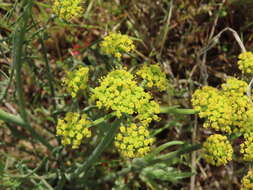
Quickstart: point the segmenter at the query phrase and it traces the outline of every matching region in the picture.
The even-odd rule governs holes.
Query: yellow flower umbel
[[[54,0],[53,7],[53,12],[60,18],[68,21],[76,17],[81,17],[83,13],[83,9],[81,5],[83,1],[84,0]]]
[[[138,75],[143,79],[146,81],[146,86],[149,88],[156,87],[160,90],[158,91],[164,91],[167,89],[168,85],[168,81],[166,77],[166,74],[163,72],[158,64],[154,65],[150,65],[144,64],[140,70],[136,73]]]
[[[87,88],[88,76],[89,68],[85,67],[80,67],[72,71],[67,71],[66,76],[63,80],[63,82],[66,87],[68,92],[70,93],[72,97],[76,97],[78,92]]]
[[[219,93],[218,89],[215,88],[210,86],[205,86],[200,89],[197,89],[194,93],[191,100],[193,107],[195,110],[201,113],[206,111],[208,106],[210,103],[212,98],[219,95]]]
[[[244,113],[244,117],[246,117],[246,119],[241,122],[240,131],[240,132],[244,134],[248,133],[252,133],[253,135],[253,108],[252,108],[248,110]]]
[[[226,82],[222,84],[222,89],[225,95],[229,97],[234,96],[241,96],[246,95],[247,90],[248,86],[246,82],[235,78],[233,77],[228,77],[226,80]]]
[[[253,161],[253,132],[249,133],[245,133],[244,136],[245,139],[244,144],[243,142],[240,146],[240,151],[243,155],[243,159],[246,161]]]
[[[123,52],[124,53],[128,53],[135,49],[135,44],[134,46],[133,42],[129,36],[118,33],[113,32],[104,38],[104,39],[101,44],[101,49],[105,54],[112,55],[117,58],[121,58]]]
[[[157,115],[160,111],[159,105],[155,101],[151,100],[152,98],[150,94],[145,92],[143,88],[138,86],[134,80],[134,76],[130,73],[125,70],[114,70],[105,77],[100,81],[100,86],[95,88],[93,91],[92,99],[96,101],[96,105],[100,108],[104,107],[108,110],[110,109],[116,112],[117,117],[121,117],[123,113],[130,115],[137,114],[136,119],[142,122],[145,126],[153,120],[159,120]]]
[[[251,170],[249,170],[246,176],[244,176],[241,183],[242,183],[241,188],[240,190],[253,190],[253,171]]]
[[[71,145],[73,149],[74,149],[78,148],[82,141],[85,137],[87,138],[91,137],[91,131],[87,128],[88,126],[91,122],[88,120],[87,121],[87,116],[84,114],[80,115],[79,113],[69,112],[68,112],[65,117],[64,119],[58,119],[57,125],[56,128],[56,133],[57,135],[62,137],[62,139],[61,141],[63,145]]]
[[[199,114],[200,118],[206,118],[204,125],[205,128],[211,128],[217,131],[220,131],[230,133],[232,132],[231,128],[232,122],[232,115],[233,111],[229,100],[226,96],[222,95],[222,93],[213,87],[206,86],[201,89],[196,90],[193,95],[192,98],[191,102],[192,100],[193,108],[197,111],[199,111]]]
[[[253,109],[249,107],[251,107],[250,99],[246,94],[248,86],[246,82],[232,77],[228,77],[230,78],[227,78],[226,83],[222,84],[222,93],[229,99],[233,112],[233,117],[232,115],[233,121],[233,125],[238,127],[241,128],[243,127],[245,122],[243,121],[247,120],[247,113],[246,115],[247,110]]]
[[[242,53],[238,56],[239,60],[238,62],[239,68],[242,72],[243,73],[249,74],[253,74],[253,53],[251,52],[246,52]]]
[[[232,159],[233,150],[231,145],[229,141],[228,142],[227,137],[219,134],[215,134],[210,136],[209,136],[205,142],[203,144],[203,157],[206,161],[207,162],[213,165],[219,166],[224,165],[229,161],[233,160]]]
[[[153,143],[155,138],[151,138],[149,132],[146,127],[142,126],[137,126],[136,124],[132,123],[131,125],[127,127],[123,126],[120,126],[120,131],[115,138],[115,145],[118,150],[123,157],[131,158],[142,157],[146,155],[150,150],[150,147]]]

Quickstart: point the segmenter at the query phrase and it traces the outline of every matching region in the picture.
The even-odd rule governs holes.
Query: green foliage
[[[242,36],[249,51],[252,44],[252,16],[249,10],[252,5],[251,1],[192,1],[188,0],[168,1],[141,1],[63,0],[45,1],[23,0],[19,1],[5,0],[0,5],[0,120],[5,122],[0,124],[0,189],[15,190],[31,190],[136,189],[238,189],[241,175],[252,162],[252,145],[253,117],[250,79],[252,71],[251,53],[239,42],[243,52],[238,58],[239,71],[232,64],[239,53],[235,43]],[[250,188],[252,173],[250,169],[248,174],[242,179],[242,189]],[[228,142],[232,142],[235,153],[230,165],[216,169],[208,164],[223,165],[232,159],[232,147]],[[232,36],[221,35],[225,31],[232,31]],[[221,30],[229,25],[236,30]],[[202,154],[198,152],[204,140]],[[198,113],[201,120],[191,116]],[[214,131],[220,133],[206,137]],[[193,110],[189,101],[192,96]],[[201,162],[203,157],[209,162]]]

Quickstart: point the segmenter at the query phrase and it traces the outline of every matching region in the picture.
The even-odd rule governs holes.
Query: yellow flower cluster
[[[227,78],[226,83],[222,84],[222,91],[226,97],[230,100],[230,103],[232,107],[233,113],[233,126],[236,126],[240,128],[244,127],[245,122],[247,119],[247,113],[246,115],[247,110],[253,109],[251,107],[251,106],[249,97],[246,94],[248,86],[246,82],[241,80],[235,79],[237,78],[229,77],[231,78]],[[237,129],[238,128],[235,128],[235,132]]]
[[[246,95],[247,89],[247,83],[241,80],[235,79],[237,78],[229,77],[223,85],[221,90],[212,87],[206,86],[201,89],[195,91],[192,97],[192,104],[194,109],[199,112],[199,116],[202,118],[207,118],[206,122],[203,127],[211,127],[217,131],[221,131],[231,133],[233,128],[234,131],[244,130],[245,124],[249,122],[249,116],[252,115],[249,110],[253,108],[250,102],[250,98]],[[253,124],[253,120],[249,123]]]
[[[253,161],[253,132],[249,133],[245,133],[244,136],[245,139],[244,144],[243,142],[240,146],[240,151],[243,155],[243,159],[246,161]]]
[[[106,54],[112,55],[117,58],[121,58],[122,54],[122,53],[126,53],[130,52],[135,49],[135,46],[129,36],[118,33],[113,32],[111,33],[105,37],[101,44],[101,50]]]
[[[151,94],[145,92],[143,88],[138,86],[134,80],[134,76],[130,73],[125,70],[114,70],[105,77],[100,81],[100,86],[96,87],[93,91],[92,99],[96,100],[96,104],[99,109],[103,107],[108,110],[110,109],[116,112],[117,117],[121,117],[123,113],[130,115],[137,114],[136,118],[145,126],[153,120],[157,120],[159,119],[157,115],[160,111],[159,104],[152,100]]]
[[[220,166],[220,165],[224,165],[228,162],[232,160],[232,158],[233,150],[231,145],[226,136],[224,136],[219,134],[215,134],[210,136],[209,136],[205,142],[203,144],[203,157],[206,161],[207,162],[213,165]]]
[[[216,89],[212,87],[206,86],[201,89],[196,90],[193,95],[192,99],[192,103],[195,110],[199,111],[199,116],[202,118],[207,118],[206,122],[204,123],[204,127],[207,128],[212,128],[217,131],[221,131],[231,133],[232,115],[232,108],[228,99]]]
[[[87,88],[88,76],[89,68],[87,67],[80,67],[72,71],[67,71],[66,76],[63,80],[64,85],[65,85],[67,90],[71,95],[72,97],[76,97],[78,92]]]
[[[240,80],[230,76],[221,86],[220,90],[212,87],[206,86],[195,91],[192,97],[192,104],[194,109],[199,112],[200,118],[206,118],[204,125],[205,128],[211,128],[223,132],[229,133],[233,132],[241,134],[244,136],[245,140],[240,146],[240,151],[243,155],[243,159],[246,161],[253,161],[253,107],[251,98],[247,96],[248,84],[244,81]],[[232,154],[233,152],[232,147],[226,136],[218,135],[211,135],[203,145],[203,150],[204,152],[203,157],[210,163],[218,166],[226,163],[232,159]],[[253,54],[250,52],[240,54],[238,64],[243,73],[253,73]]]
[[[81,5],[83,1],[81,0],[54,0],[53,7],[53,11],[58,17],[63,19],[66,20],[71,20],[73,18],[82,16],[83,12],[83,9]]]
[[[246,118],[242,123],[241,121],[240,131],[242,134],[251,133],[253,134],[253,110],[252,108],[248,110],[244,113],[244,117]]]
[[[71,145],[73,149],[74,149],[78,148],[82,141],[85,137],[87,138],[91,137],[91,131],[87,128],[88,126],[91,122],[88,120],[87,121],[87,116],[84,114],[80,115],[79,113],[72,112],[68,112],[65,117],[64,119],[58,119],[57,125],[56,128],[56,133],[58,136],[62,136],[62,140],[61,141],[63,145]]]
[[[208,108],[208,106],[212,100],[213,97],[218,96],[219,96],[219,92],[218,89],[215,88],[210,86],[205,86],[200,89],[197,89],[194,93],[191,100],[193,107],[195,110],[201,113],[201,112],[205,112]]]
[[[240,190],[252,190],[253,188],[253,170],[249,170],[246,176],[244,176],[241,183],[242,183]]]
[[[142,157],[146,155],[150,150],[150,146],[154,143],[154,138],[151,138],[149,132],[146,127],[142,126],[137,126],[137,125],[133,123],[126,127],[124,126],[120,126],[120,131],[115,138],[115,145],[118,150],[123,157],[131,158]]]
[[[150,88],[155,87],[157,87],[160,91],[164,91],[167,89],[168,85],[168,81],[166,77],[166,74],[163,72],[158,64],[152,65],[150,65],[144,64],[140,70],[136,73],[138,75],[147,82],[146,86]]]
[[[242,96],[246,95],[247,90],[248,86],[246,82],[235,78],[233,77],[228,77],[226,80],[226,82],[222,84],[222,89],[225,95],[229,97],[234,96]]]
[[[252,74],[253,72],[253,53],[251,52],[246,52],[242,53],[238,56],[239,60],[238,62],[239,68],[242,72],[248,74]]]

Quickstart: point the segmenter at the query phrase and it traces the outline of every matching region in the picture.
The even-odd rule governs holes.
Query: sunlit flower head
[[[233,116],[232,118],[233,111],[230,100],[225,96],[217,89],[212,87],[206,86],[202,88],[195,91],[192,97],[192,101],[193,107],[196,111],[199,111],[199,114],[200,118],[206,118],[204,125],[205,128],[211,128],[217,131],[228,132],[226,133],[231,133],[232,131],[231,127],[233,123]]]
[[[154,138],[151,138],[149,132],[146,127],[142,126],[137,126],[137,125],[133,123],[129,126],[120,126],[120,131],[115,138],[115,145],[119,152],[123,157],[130,158],[144,157],[150,150],[150,146],[154,143]]]
[[[61,141],[63,145],[71,145],[72,148],[75,149],[79,147],[79,146],[82,142],[84,138],[88,138],[91,137],[91,132],[88,128],[88,127],[91,122],[88,119],[87,121],[87,116],[84,114],[81,115],[81,114],[73,112],[68,112],[64,118],[62,119],[58,119],[57,125],[56,128],[56,133],[57,135],[62,137],[62,139]]]
[[[72,71],[67,71],[66,74],[65,78],[63,79],[64,87],[65,85],[67,90],[71,95],[72,97],[76,97],[78,93],[79,92],[86,89],[87,88],[88,76],[89,68],[87,67],[78,67],[78,68]]]
[[[239,190],[252,190],[253,188],[253,170],[251,169],[250,169],[247,174],[248,175],[244,176],[241,183],[242,183],[241,185],[241,189]]]
[[[249,74],[253,74],[253,53],[251,52],[244,52],[242,53],[238,56],[239,60],[238,62],[239,68],[243,73]]]
[[[209,163],[216,166],[219,166],[227,164],[228,162],[232,160],[233,149],[232,146],[228,140],[227,137],[219,134],[216,134],[209,136],[205,142],[203,144],[203,149],[202,147],[203,153],[203,157],[207,163]]]
[[[145,79],[146,85],[144,85],[148,87],[149,88],[156,87],[160,90],[158,91],[165,91],[168,87],[169,83],[166,77],[166,74],[163,72],[158,64],[152,65],[144,64],[141,68],[136,74],[140,76],[144,81]]]
[[[253,161],[253,132],[249,133],[245,133],[244,136],[245,140],[240,146],[240,151],[243,155],[243,159],[246,161]]]
[[[83,13],[83,11],[82,4],[83,0],[54,0],[53,6],[52,10],[53,8],[54,15],[55,13],[58,17],[68,21],[72,19],[77,17],[81,17]]]
[[[123,53],[128,53],[135,49],[135,45],[134,45],[132,40],[128,35],[124,35],[119,33],[112,32],[107,36],[105,37],[101,43],[101,49],[105,54],[112,55],[117,58],[121,58]]]
[[[93,91],[92,99],[96,101],[96,105],[100,108],[105,108],[108,110],[112,110],[116,112],[117,117],[122,117],[123,114],[129,115],[136,115],[136,118],[145,125],[149,124],[153,120],[159,120],[157,115],[160,111],[159,105],[154,101],[149,93],[145,92],[143,88],[137,85],[138,84],[134,81],[134,77],[129,71],[123,70],[115,70],[109,73],[106,77],[102,78],[100,82],[100,86],[96,87]]]

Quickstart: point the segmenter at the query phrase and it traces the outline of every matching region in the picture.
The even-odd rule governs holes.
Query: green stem
[[[14,69],[12,68],[10,77],[9,78],[8,83],[4,91],[2,96],[0,98],[0,102],[4,101],[3,100],[7,95],[9,89],[13,80],[14,73]]]
[[[17,116],[14,115],[6,112],[2,110],[0,110],[0,120],[2,120],[6,122],[8,122],[21,126],[25,127],[26,125],[26,124],[22,119],[21,117]]]
[[[161,106],[160,109],[160,113],[164,113],[179,114],[184,114],[189,115],[198,113],[196,110],[192,109],[187,109],[179,108],[175,106],[176,107],[171,107]]]
[[[53,106],[54,110],[56,110],[55,93],[54,84],[53,86],[54,79],[52,74],[51,69],[49,65],[49,61],[47,55],[47,50],[44,42],[45,36],[44,30],[46,29],[46,26],[41,28],[41,29],[38,28],[36,23],[33,17],[31,17],[33,23],[38,30],[35,35],[36,37],[37,33],[39,37],[39,41],[40,43],[42,48],[42,52],[45,62],[47,72],[46,73],[48,81],[48,83],[50,90],[51,95],[53,99]],[[46,25],[49,25],[51,18],[47,21]],[[43,32],[41,36],[39,33],[41,32]]]
[[[166,143],[165,143],[158,147],[156,147],[156,149],[150,154],[153,156],[157,155],[162,151],[167,148],[171,146],[177,145],[181,145],[185,143],[182,141],[171,141]]]
[[[102,123],[115,116],[115,112],[113,112],[109,114],[94,121],[88,126],[86,127],[88,128],[98,125]]]
[[[184,145],[186,146],[176,151],[163,155],[158,156],[155,160],[158,161],[165,160],[167,161],[173,158],[178,157],[183,154],[187,153],[201,149],[202,145],[200,144],[197,144],[193,145]]]
[[[116,133],[117,130],[120,123],[120,120],[116,120],[115,122],[111,124],[108,130],[105,135],[92,153],[88,158],[86,162],[82,165],[73,173],[72,178],[78,178],[87,177],[87,173],[91,166],[97,161],[100,156],[104,151],[112,142]]]
[[[130,167],[126,167],[128,168],[124,168],[120,171],[115,173],[116,172],[112,172],[107,175],[103,178],[102,179],[98,179],[97,183],[98,182],[100,184],[110,181],[111,181],[121,176],[121,177],[126,175],[131,172],[132,168]]]
[[[23,120],[26,125],[22,126],[25,128],[38,140],[50,150],[52,150],[53,147],[49,144],[47,140],[41,136],[33,129],[29,123],[27,115],[25,108],[25,103],[22,80],[21,74],[22,66],[22,60],[23,48],[25,40],[25,32],[28,25],[29,18],[31,13],[32,1],[24,1],[24,11],[23,16],[15,32],[14,31],[13,50],[13,62],[14,68],[16,72],[15,78],[16,80],[16,84],[18,100],[20,114]]]
[[[42,48],[43,53],[46,66],[47,71],[47,75],[49,87],[50,89],[51,95],[53,99],[53,105],[55,111],[56,109],[55,94],[54,86],[53,85],[54,79],[50,68],[48,59],[47,55],[47,51],[43,40],[44,40],[44,33],[42,38],[41,36],[39,40],[40,41]]]

